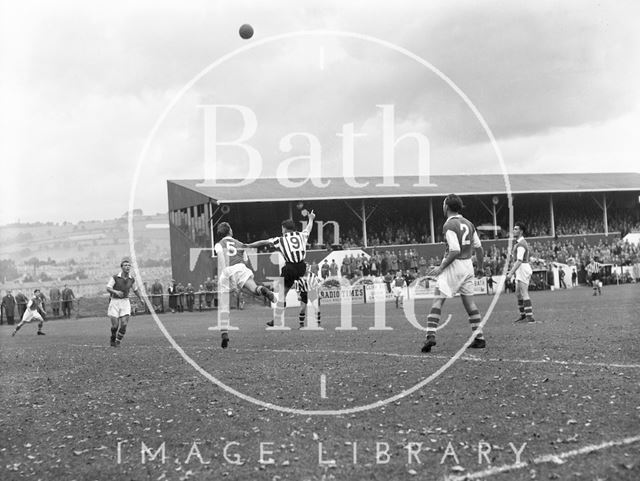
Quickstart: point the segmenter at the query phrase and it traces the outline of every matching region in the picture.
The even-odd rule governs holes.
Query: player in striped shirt
[[[315,218],[315,214],[313,210],[308,215],[308,222],[304,230],[299,232],[295,230],[295,224],[293,220],[289,219],[282,222],[282,236],[269,239],[269,242],[278,250],[285,260],[285,264],[281,271],[280,275],[284,280],[284,294],[282,299],[278,299],[274,313],[274,320],[267,322],[267,326],[274,326],[275,319],[284,319],[284,312],[286,305],[286,297],[289,291],[294,285],[294,283],[305,275],[307,268],[305,260],[306,256],[306,245],[313,226],[313,222]]]
[[[301,328],[305,327],[305,322],[307,311],[307,307],[310,306],[310,317],[314,310],[316,314],[317,327],[320,327],[321,320],[319,288],[321,284],[321,282],[317,275],[312,272],[308,271],[306,275],[294,282],[294,288],[297,290],[301,304],[301,309],[299,313],[299,327]]]
[[[528,291],[530,281],[532,274],[532,269],[529,262],[530,250],[527,242],[524,238],[526,227],[521,221],[514,224],[513,232],[516,242],[514,253],[515,262],[507,274],[507,280],[515,276],[516,286],[516,293],[520,317],[514,322],[535,322],[531,300]]]
[[[592,284],[593,290],[593,296],[600,295],[602,294],[602,282],[600,279],[600,271],[602,267],[602,264],[598,262],[598,258],[594,257],[588,265],[586,266],[586,270],[589,275]]]

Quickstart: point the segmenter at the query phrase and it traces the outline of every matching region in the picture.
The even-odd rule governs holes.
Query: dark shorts
[[[301,292],[300,295],[300,302],[307,304],[308,302],[308,293],[306,292]]]
[[[297,263],[286,263],[282,269],[280,274],[284,279],[285,289],[291,289],[295,281],[303,277],[306,271],[306,263],[305,261]]]

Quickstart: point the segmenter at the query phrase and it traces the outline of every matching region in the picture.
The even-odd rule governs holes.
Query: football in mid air
[[[239,31],[240,37],[244,39],[248,39],[252,37],[254,32],[253,27],[248,24],[244,24],[240,27]]]

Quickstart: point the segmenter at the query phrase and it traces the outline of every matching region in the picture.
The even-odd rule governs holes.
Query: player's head
[[[443,213],[447,216],[449,212],[451,213],[458,214],[461,212],[464,206],[462,200],[458,195],[454,194],[450,194],[443,200]]]
[[[516,222],[513,229],[514,235],[517,238],[521,236],[524,236],[526,232],[526,227],[524,223],[522,222]]]
[[[128,257],[124,257],[121,261],[120,266],[123,271],[123,272],[128,273],[130,270],[131,266],[131,262],[129,258]]]
[[[219,238],[223,238],[232,235],[232,230],[230,224],[227,222],[221,222],[217,227],[217,234]]]
[[[40,293],[40,289],[37,288],[33,290],[34,294],[34,295],[38,295]]]
[[[292,219],[283,220],[281,224],[283,233],[296,231],[295,230],[295,223]]]

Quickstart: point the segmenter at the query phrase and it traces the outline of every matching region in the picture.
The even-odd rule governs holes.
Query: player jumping
[[[468,314],[471,327],[475,337],[469,348],[485,348],[486,342],[479,326],[481,319],[480,313],[473,299],[474,289],[474,270],[471,256],[475,248],[477,263],[476,274],[481,277],[483,270],[484,251],[474,225],[460,214],[463,207],[462,199],[454,194],[449,194],[443,202],[443,211],[446,218],[443,228],[447,246],[446,253],[440,265],[430,271],[427,275],[437,277],[437,284],[435,290],[436,298],[433,303],[427,319],[427,330],[422,352],[430,352],[432,347],[436,345],[435,332],[440,321],[442,307],[446,299],[452,297],[459,291],[464,307]]]
[[[229,316],[228,295],[233,291],[239,291],[243,288],[253,294],[263,296],[272,303],[276,302],[276,297],[273,292],[264,286],[258,286],[253,278],[254,274],[246,264],[248,258],[245,249],[269,245],[269,241],[259,241],[249,244],[244,244],[233,237],[233,232],[229,223],[221,222],[217,228],[217,235],[222,239],[214,245],[214,253],[218,256],[220,268],[219,273],[219,288],[220,294],[225,296],[227,302],[219,303],[220,313],[220,320],[222,329],[221,338],[221,348],[227,348],[229,343],[228,327],[229,323]]]
[[[289,291],[294,285],[295,281],[300,279],[305,275],[307,268],[305,260],[306,254],[306,245],[313,226],[313,222],[315,218],[315,214],[313,210],[308,214],[308,224],[302,232],[295,231],[295,224],[293,220],[289,219],[282,222],[282,236],[269,239],[268,242],[278,249],[284,258],[285,264],[281,271],[280,275],[284,280],[284,293],[283,298],[278,300],[274,313],[274,319],[266,323],[269,326],[273,327],[276,319],[282,318],[284,323],[284,312],[286,305],[286,297]]]
[[[515,322],[535,322],[531,300],[528,291],[530,281],[532,274],[532,269],[529,262],[529,247],[527,242],[524,238],[525,226],[521,221],[514,224],[513,234],[516,240],[514,251],[515,262],[506,277],[510,280],[515,274],[516,288],[516,294],[518,301],[518,305],[520,316]]]
[[[42,300],[39,289],[35,289],[33,297],[27,302],[27,307],[19,324],[15,328],[11,336],[15,336],[17,332],[21,329],[24,324],[29,323],[34,320],[38,320],[38,326],[37,335],[46,335],[42,330],[44,321],[46,317],[42,307]]]

